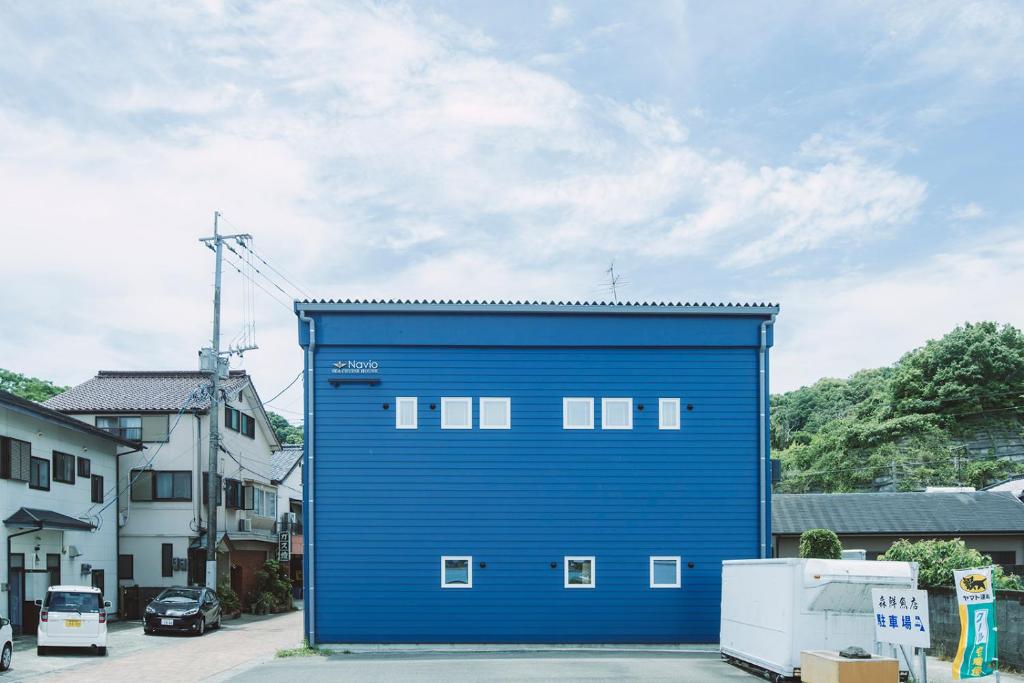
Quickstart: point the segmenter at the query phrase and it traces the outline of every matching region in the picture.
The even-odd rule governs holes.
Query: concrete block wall
[[[1024,592],[1012,591],[997,592],[997,617],[1000,661],[1005,665],[1009,665],[1019,669],[1024,669]],[[929,588],[929,615],[932,634],[932,647],[930,653],[951,657],[955,654],[960,635],[960,625],[955,593],[952,589],[936,588]]]

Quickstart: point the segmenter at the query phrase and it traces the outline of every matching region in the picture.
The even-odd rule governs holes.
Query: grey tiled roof
[[[190,395],[198,388],[209,385],[209,375],[196,371],[100,371],[95,377],[45,401],[43,406],[66,413],[85,412],[163,411],[176,412],[184,406],[186,411],[203,411],[209,408],[210,402],[208,394],[196,399],[189,400]],[[250,381],[244,370],[234,370],[221,384],[226,393],[238,391]]]
[[[300,460],[303,454],[303,444],[284,444],[281,451],[276,452],[271,455],[271,480],[275,482],[280,482],[287,476],[297,461]]]
[[[949,534],[1007,532],[1024,533],[1024,504],[1010,492],[977,491],[960,493],[936,492],[817,494],[777,494],[772,497],[772,534],[799,534],[808,529],[827,528],[839,534]]]

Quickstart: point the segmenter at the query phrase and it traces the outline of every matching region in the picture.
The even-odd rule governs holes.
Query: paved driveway
[[[713,681],[755,683],[758,679],[721,661],[717,654],[613,652],[608,653],[528,652],[509,654],[498,653],[426,654],[405,656],[399,655],[363,654],[276,660],[227,680],[250,683],[254,681],[292,683],[296,681],[345,681],[401,683],[408,682],[468,683],[482,681],[506,682],[511,681],[669,681],[676,683],[707,683]]]
[[[202,637],[183,635],[143,635],[141,622],[119,622],[111,625],[108,634],[108,657],[101,657],[68,649],[41,658],[36,655],[34,638],[20,639],[16,647],[11,670],[0,675],[0,683],[43,680],[82,683],[136,683],[158,677],[179,682],[223,678],[272,659],[278,649],[294,647],[302,640],[302,612],[292,612],[287,614],[259,617],[248,616],[224,622],[223,629],[210,631]]]

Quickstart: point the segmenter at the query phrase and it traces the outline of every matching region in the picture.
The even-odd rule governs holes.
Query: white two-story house
[[[112,604],[111,615],[116,614],[119,599],[116,575],[118,552],[117,513],[117,486],[119,466],[143,447],[138,441],[105,431],[9,393],[0,390],[0,517],[4,539],[0,547],[0,613],[11,619],[17,634],[36,634],[39,612],[33,601],[44,598],[48,586],[63,584],[90,585],[100,588]]]
[[[197,371],[100,371],[95,377],[47,401],[46,405],[112,434],[145,442],[146,451],[121,458],[121,495],[119,508],[120,546],[117,581],[123,587],[138,588],[139,604],[163,586],[204,583],[209,514],[207,488],[211,380],[208,374]],[[217,459],[222,485],[218,487],[217,540],[218,583],[227,581],[246,605],[256,574],[267,558],[277,557],[277,488],[272,482],[271,454],[281,449],[248,373],[235,369],[222,382],[218,419],[220,443]]]

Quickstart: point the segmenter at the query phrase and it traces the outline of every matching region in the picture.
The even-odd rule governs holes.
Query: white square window
[[[442,397],[441,401],[442,405],[442,410],[441,425],[442,429],[472,429],[472,399],[468,397]]]
[[[510,398],[486,397],[479,398],[479,413],[480,429],[510,429]]]
[[[472,576],[473,572],[471,556],[441,556],[441,584],[442,588],[472,588]]]
[[[602,429],[632,429],[633,424],[632,413],[632,398],[602,398]]]
[[[563,429],[593,429],[594,425],[594,399],[588,397],[584,398],[563,398]]]
[[[417,429],[417,397],[396,397],[396,429]]]
[[[596,585],[596,561],[594,556],[566,556],[564,559],[564,588],[594,588]]]
[[[659,429],[664,430],[680,430],[680,398],[659,398]]]
[[[681,587],[681,556],[650,556],[650,588],[677,588]]]

